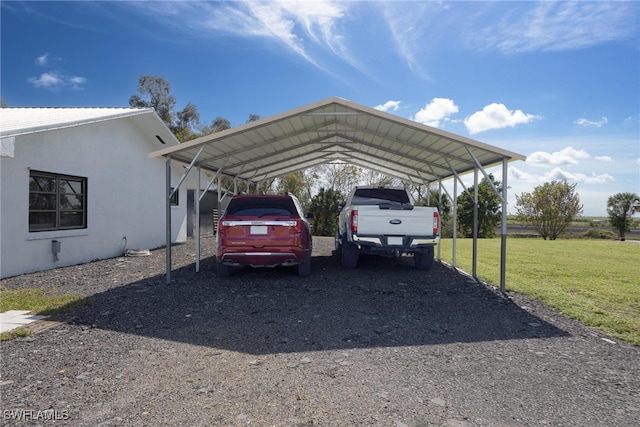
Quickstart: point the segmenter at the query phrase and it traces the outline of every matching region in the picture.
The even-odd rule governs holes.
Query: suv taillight
[[[433,235],[435,236],[439,234],[440,222],[439,218],[439,214],[436,210],[433,215]]]
[[[358,211],[355,209],[351,211],[350,216],[350,228],[352,233],[356,233],[358,230]]]

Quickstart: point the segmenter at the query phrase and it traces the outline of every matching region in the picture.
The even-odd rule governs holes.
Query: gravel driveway
[[[164,285],[165,249],[156,250],[148,257],[112,259],[1,280],[2,288],[54,287],[60,292],[86,296],[93,302],[75,312],[72,319],[31,336],[1,343],[1,405],[3,425],[51,425],[45,418],[57,417],[56,425],[91,426],[174,426],[178,425],[271,426],[637,426],[640,415],[640,348],[617,342],[518,294],[507,298],[438,263],[428,272],[414,270],[411,258],[392,259],[362,258],[358,270],[343,269],[332,252],[332,238],[315,238],[311,276],[300,278],[294,269],[245,270],[225,279],[215,276],[214,238],[202,238],[201,273],[194,273],[194,241],[173,247],[173,284]]]

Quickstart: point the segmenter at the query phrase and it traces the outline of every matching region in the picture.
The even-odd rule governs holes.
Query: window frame
[[[28,218],[28,228],[30,233],[35,233],[52,231],[87,229],[88,179],[84,177],[34,170],[30,170],[29,177]],[[41,178],[53,180],[53,184],[51,189],[45,189],[37,190],[32,188],[32,182],[36,178]],[[53,214],[53,221],[52,225],[46,225],[33,219],[32,215],[43,214]],[[34,206],[34,200],[40,196],[40,201],[42,201],[42,196],[52,198],[51,207],[45,208]],[[65,207],[63,199],[64,195],[70,195],[77,199],[80,207]],[[79,213],[80,220],[80,224],[64,225],[64,216],[72,214],[77,218]],[[75,183],[79,183],[80,191],[75,191],[73,186],[67,184],[70,182]],[[64,192],[65,187],[70,189],[70,192]]]
[[[179,205],[179,193],[180,189],[175,189],[175,187],[171,187],[171,191],[174,193],[171,195],[170,202],[170,206],[174,207],[178,207]]]

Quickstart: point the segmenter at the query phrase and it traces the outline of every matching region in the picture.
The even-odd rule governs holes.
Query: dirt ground
[[[298,277],[293,269],[244,270],[225,279],[215,276],[214,238],[203,238],[200,272],[195,273],[193,240],[173,248],[172,285],[165,285],[165,250],[153,250],[151,257],[122,257],[1,280],[1,288],[52,287],[59,292],[86,296],[90,302],[61,323],[40,323],[34,336],[1,342],[0,401],[3,425],[138,426],[213,425],[234,426],[637,426],[640,418],[640,348],[621,343],[564,316],[535,301],[516,294],[502,295],[437,262],[430,272],[414,270],[411,258],[389,259],[363,258],[356,270],[343,269],[334,254],[332,238],[315,238],[311,276]]]

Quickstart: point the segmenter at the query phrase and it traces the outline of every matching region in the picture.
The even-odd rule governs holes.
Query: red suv
[[[309,222],[305,218],[313,218],[311,214],[305,216],[297,199],[291,195],[237,195],[232,198],[223,215],[219,220],[217,232],[217,258],[216,263],[218,276],[230,276],[234,267],[245,266],[258,267],[297,266],[299,276],[310,275],[312,240]]]

